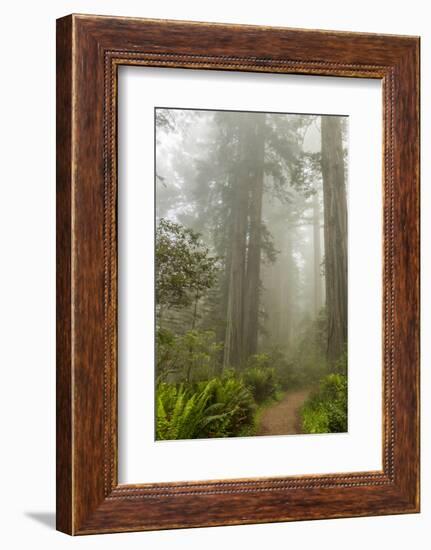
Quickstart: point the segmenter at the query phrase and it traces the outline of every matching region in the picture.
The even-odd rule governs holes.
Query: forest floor
[[[261,413],[257,430],[256,435],[287,435],[303,433],[301,428],[300,409],[309,396],[313,388],[302,388],[302,389],[287,391],[281,401],[270,405],[265,409]]]

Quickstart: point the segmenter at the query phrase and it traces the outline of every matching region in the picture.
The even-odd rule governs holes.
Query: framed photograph
[[[76,15],[57,20],[57,529],[72,535],[99,533],[419,512],[419,37]]]

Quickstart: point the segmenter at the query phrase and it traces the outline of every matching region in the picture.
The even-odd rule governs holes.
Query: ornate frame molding
[[[315,31],[84,16],[71,16],[58,20],[58,120],[57,162],[58,220],[58,335],[57,528],[70,534],[290,520],[410,512],[418,511],[419,456],[418,425],[419,230],[418,226],[419,142],[418,88],[419,84],[419,45],[418,38]],[[383,192],[384,196],[383,335],[383,471],[200,482],[118,485],[117,473],[117,264],[116,213],[117,181],[117,66],[130,65],[335,76],[381,79],[383,83],[384,123],[384,157]],[[228,46],[217,47],[217,39],[229,37]]]

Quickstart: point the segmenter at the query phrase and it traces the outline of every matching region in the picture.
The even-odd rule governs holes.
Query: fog
[[[156,163],[155,170],[156,204],[155,282],[156,300],[156,439],[175,439],[341,432],[347,431],[347,119],[339,116],[173,109],[156,109]]]

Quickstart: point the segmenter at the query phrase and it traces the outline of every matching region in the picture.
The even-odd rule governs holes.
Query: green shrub
[[[300,365],[296,364],[293,360],[284,359],[284,361],[278,363],[278,368],[276,368],[276,373],[277,379],[282,389],[289,390],[300,387],[306,384],[309,384],[310,380],[309,380],[306,372],[302,369]]]
[[[214,378],[208,381],[191,384],[182,384],[178,385],[161,383],[157,386],[156,401],[156,440],[205,438],[212,437],[228,437],[240,435],[244,435],[253,425],[255,406],[253,397],[247,387],[239,380],[230,375],[219,378]]]
[[[304,433],[314,434],[319,433],[330,433],[328,418],[324,405],[318,404],[314,406],[304,406],[302,413],[302,425]]]
[[[305,433],[334,433],[347,431],[347,376],[340,374],[331,374],[322,379],[319,390],[309,398],[302,408],[301,412],[302,420],[302,426]]]
[[[291,389],[296,386],[300,385],[300,373],[295,371],[293,362],[288,360],[285,353],[278,347],[274,347],[264,353],[251,356],[247,362],[246,368],[251,368],[255,367],[269,369],[273,369],[275,378],[278,385],[283,389]]]
[[[347,376],[347,349],[345,349],[345,350],[338,360],[335,363],[333,367],[333,371],[338,374],[342,375]]]
[[[316,319],[312,320],[308,319],[304,319],[302,323],[298,328],[297,344],[289,359],[292,365],[290,371],[290,375],[294,384],[298,386],[314,384],[318,383],[324,375],[329,372],[326,358],[327,338],[327,321],[325,308],[322,309]]]
[[[256,366],[252,366],[244,371],[242,377],[244,383],[250,390],[257,404],[260,404],[269,399],[275,397],[279,387],[276,378],[275,369],[265,365],[266,359],[265,354],[258,355],[252,356],[251,361]]]
[[[188,382],[210,378],[218,367],[218,357],[222,345],[217,343],[215,333],[212,331],[191,330],[181,335],[174,335],[171,331],[164,329],[158,329],[156,336],[156,353],[157,375],[158,382],[174,382],[182,380]]]

